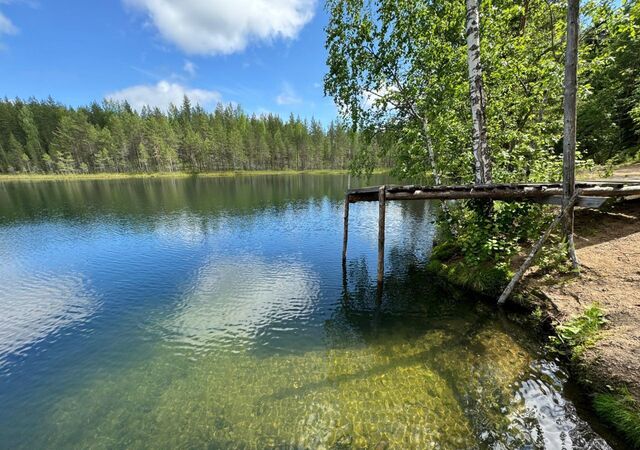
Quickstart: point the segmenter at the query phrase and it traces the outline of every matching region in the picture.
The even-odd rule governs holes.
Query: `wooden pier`
[[[348,239],[349,207],[351,203],[377,201],[379,204],[377,281],[380,288],[384,282],[384,255],[386,203],[390,201],[411,200],[453,200],[482,199],[502,201],[526,201],[563,206],[563,183],[516,183],[512,184],[430,186],[408,185],[386,185],[347,190],[344,204],[344,233],[342,258],[343,266],[346,266]],[[640,180],[607,180],[603,181],[583,181],[575,183],[575,194],[565,205],[548,230],[534,247],[534,251],[526,261],[530,264],[552,229],[567,213],[572,207],[598,208],[611,198],[629,198],[640,196]],[[500,303],[504,302],[519,279],[529,267],[523,267],[518,272],[501,298]]]
[[[366,201],[379,201],[378,264],[378,290],[380,294],[384,278],[385,202],[399,200],[453,200],[478,199],[501,201],[528,201],[562,206],[560,212],[540,238],[499,299],[498,304],[504,303],[516,285],[533,262],[537,253],[556,226],[563,223],[563,232],[566,238],[569,252],[574,268],[578,267],[573,238],[574,207],[600,208],[609,198],[616,197],[621,198],[640,196],[640,181],[632,180],[576,181],[575,161],[576,157],[577,101],[577,74],[579,31],[579,0],[568,0],[564,87],[564,96],[563,117],[564,121],[563,140],[563,183],[534,183],[419,186],[415,185],[401,186],[379,186],[348,190],[345,199],[343,251],[342,255],[343,273],[346,273],[346,260],[348,240],[348,220],[350,203]],[[490,180],[482,170],[485,155],[481,155],[474,142],[475,180]],[[472,110],[474,109],[472,86]]]

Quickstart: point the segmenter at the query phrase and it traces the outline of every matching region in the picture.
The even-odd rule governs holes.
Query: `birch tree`
[[[457,88],[464,81],[463,48],[461,39],[464,6],[456,1],[431,2],[403,0],[397,2],[346,0],[331,0],[326,3],[331,18],[327,27],[328,73],[325,78],[325,92],[333,97],[344,117],[367,137],[384,135],[386,145],[380,147],[386,156],[391,155],[396,162],[396,172],[403,177],[409,176],[431,183],[439,184],[446,178],[445,173],[458,174],[462,172],[447,166],[460,162],[458,157],[443,157],[450,149],[468,146],[463,133],[458,133],[456,118],[460,116]]]
[[[486,113],[486,96],[484,90],[480,46],[480,24],[478,0],[466,0],[466,31],[467,55],[471,108],[471,114],[473,127],[472,142],[475,167],[475,182],[479,184],[487,184],[492,182],[492,169],[487,136]]]
[[[562,133],[562,50],[558,48],[564,33],[564,5],[557,1],[469,0],[328,0],[327,7],[330,17],[327,29],[328,73],[325,79],[325,92],[333,97],[344,116],[354,127],[394,137],[394,148],[385,150],[392,155],[395,174],[419,184],[435,160],[438,175],[444,184],[540,181],[556,181],[560,176],[561,160],[556,149]],[[538,236],[546,214],[540,205],[496,202],[491,214],[466,202],[457,202],[439,223],[443,238],[471,267],[487,262],[498,271],[508,272],[510,259],[522,243]],[[373,103],[374,108],[363,108],[363,104]],[[365,95],[375,100],[363,103]],[[480,33],[480,13],[482,17],[482,37]]]

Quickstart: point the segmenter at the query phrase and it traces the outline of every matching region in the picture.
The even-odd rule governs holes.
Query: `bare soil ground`
[[[627,180],[631,179],[636,180],[640,180],[640,163],[636,163],[632,164],[629,164],[622,166],[616,168],[613,173],[608,179],[619,180]],[[605,179],[602,175],[602,167],[592,172],[582,172],[577,174],[578,179],[587,180],[592,180]]]
[[[608,321],[598,343],[585,353],[582,359],[588,380],[596,384],[626,385],[634,396],[640,400],[640,199],[616,203],[602,210],[576,210],[575,231],[577,254],[581,267],[581,275],[549,286],[539,287],[551,300],[557,309],[559,320],[565,320],[581,313],[594,302],[598,302],[606,313]],[[629,178],[640,179],[640,165],[633,165],[616,172],[612,178],[619,179]]]
[[[614,172],[614,177],[616,178],[623,179],[627,178],[636,180],[640,179],[640,164],[634,164],[623,167],[617,168]]]

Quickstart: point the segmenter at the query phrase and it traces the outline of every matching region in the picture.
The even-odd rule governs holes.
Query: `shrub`
[[[570,355],[572,359],[577,359],[588,348],[594,345],[600,337],[600,329],[606,322],[604,314],[598,304],[593,304],[583,312],[584,313],[562,324],[556,326],[556,336],[552,336],[550,340],[554,349],[563,353]]]

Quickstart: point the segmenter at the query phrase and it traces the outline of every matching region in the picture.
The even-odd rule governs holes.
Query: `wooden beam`
[[[541,198],[563,195],[564,193],[563,189],[559,187],[545,189],[507,189],[485,190],[476,190],[472,189],[465,191],[425,191],[417,190],[413,192],[387,192],[386,197],[387,200],[420,200],[437,199],[444,200],[467,199],[473,199],[478,198],[483,199],[506,200],[515,200]],[[604,197],[608,197],[640,195],[640,185],[631,185],[618,188],[610,187],[594,187],[581,189],[584,196]]]
[[[563,145],[563,192],[564,206],[567,206],[575,191],[575,162],[577,115],[577,74],[579,27],[579,0],[568,0],[567,17],[567,43],[565,61],[564,96],[564,122]],[[574,219],[573,208],[570,207],[564,219],[563,226],[569,248],[569,252],[574,268],[578,267],[574,244]]]
[[[575,205],[577,207],[590,208],[595,209],[599,209],[604,204],[609,201],[609,197],[599,196],[601,197],[591,196],[589,197],[585,196],[580,196],[577,201]],[[564,205],[564,200],[563,196],[555,195],[555,196],[531,199],[534,203],[546,204],[560,206]]]
[[[565,218],[568,213],[573,211],[573,208],[581,191],[577,190],[573,195],[568,202],[562,209],[559,215],[554,219],[540,239],[536,243],[527,257],[521,266],[515,274],[499,298],[497,304],[501,305],[505,303],[507,299],[511,294],[514,288],[524,275],[526,271],[532,264],[537,254],[541,249],[544,243],[548,238],[555,227]]]
[[[386,202],[386,187],[382,185],[379,189],[378,202],[379,200],[378,245],[378,254],[377,277],[377,283],[380,288],[382,286],[384,279],[384,262],[385,228]]]
[[[564,190],[562,184],[558,183],[548,184],[507,184],[488,186],[463,185],[459,186],[392,186],[386,188],[386,200],[432,200],[481,199],[491,199],[503,201],[520,201],[528,199],[540,199],[564,195]],[[611,183],[581,182],[575,184],[576,188],[581,189],[585,197],[625,197],[640,195],[640,183],[636,181],[628,183]],[[379,187],[348,191],[349,203],[355,203],[365,201],[379,201]],[[586,202],[580,199],[578,205]]]
[[[562,195],[563,183],[551,182],[549,183],[516,183],[485,185],[445,185],[425,186],[411,185],[399,186],[397,185],[387,186],[387,194],[393,194],[402,193],[409,194],[425,192],[426,193],[460,192],[465,193],[474,192],[520,192],[524,190],[529,191],[546,192],[550,189],[559,189]],[[636,180],[629,180],[627,181],[582,181],[575,183],[575,187],[584,189],[591,188],[603,189],[608,188],[612,191],[616,189],[640,187],[640,181]],[[362,201],[378,201],[378,196],[379,186],[355,189],[350,189],[346,192],[350,195],[350,203],[354,203]],[[474,194],[475,198],[483,194]],[[437,193],[434,198],[439,198]],[[467,194],[460,194],[463,196]]]
[[[346,261],[348,241],[348,232],[349,212],[350,204],[349,193],[345,197],[344,205],[343,220],[344,226],[342,260],[343,266],[346,265]]]

